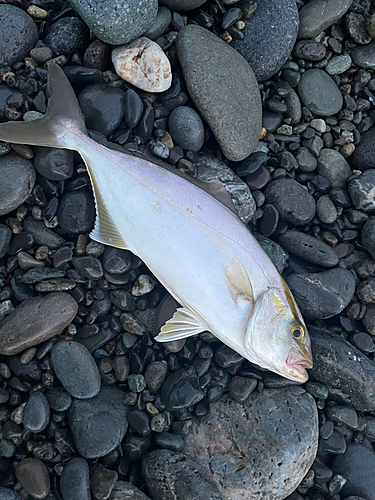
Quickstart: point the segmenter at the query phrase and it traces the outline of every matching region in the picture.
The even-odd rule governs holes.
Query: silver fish
[[[203,185],[198,186],[183,176],[141,157],[112,150],[92,140],[89,136],[74,92],[62,69],[53,63],[49,67],[49,83],[52,94],[45,117],[31,122],[8,122],[0,125],[0,139],[8,142],[77,150],[85,162],[91,180],[95,199],[97,216],[91,238],[106,245],[129,250],[141,258],[151,271],[181,306],[170,320],[165,323],[155,340],[166,342],[191,336],[207,330],[252,363],[295,381],[304,382],[308,379],[306,368],[312,368],[310,339],[300,311],[285,282],[247,228],[235,214],[209,193]]]

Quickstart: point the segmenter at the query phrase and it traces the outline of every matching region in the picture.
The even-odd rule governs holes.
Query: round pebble
[[[301,79],[298,85],[298,93],[303,104],[309,108],[311,112],[319,116],[330,116],[339,112],[343,105],[343,96],[333,80],[327,73],[320,69],[310,69],[302,74]]]
[[[64,468],[61,475],[60,484],[61,491],[63,500],[91,500],[89,469],[87,462],[82,458],[74,458],[67,463]]]
[[[35,499],[42,499],[46,498],[50,491],[50,481],[47,469],[43,462],[41,460],[34,458],[25,458],[18,463],[15,473],[18,481],[25,490]],[[0,491],[0,499],[2,497]]]
[[[0,215],[7,214],[18,207],[27,199],[35,185],[36,175],[33,167],[33,163],[29,160],[24,159],[14,153],[10,153],[5,156],[0,156],[0,176],[2,180],[0,187]],[[0,5],[0,9],[5,6],[7,5]]]
[[[182,147],[183,149],[198,152],[201,148],[204,141],[204,128],[202,120],[196,111],[187,106],[179,106],[172,111],[169,117],[168,123],[169,131],[175,143]]]
[[[39,392],[34,392],[29,398],[23,411],[23,424],[25,429],[33,433],[37,433],[41,432],[46,428],[49,423],[50,415],[50,411],[48,401],[46,397],[43,393]]]

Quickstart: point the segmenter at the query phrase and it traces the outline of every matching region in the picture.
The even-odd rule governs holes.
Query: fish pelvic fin
[[[253,290],[250,279],[246,270],[241,262],[237,258],[233,258],[230,263],[225,275],[227,284],[233,299],[236,303],[240,299],[245,300],[249,302],[253,305],[254,301],[254,297]]]
[[[71,149],[75,150],[74,146],[68,144],[69,141],[64,140],[65,136],[70,132],[87,134],[86,128],[80,108],[75,94],[67,77],[61,67],[54,63],[49,64],[48,84],[51,94],[46,113],[42,118],[31,121],[27,121],[21,122],[11,121],[4,123],[0,123],[0,140],[12,143]]]
[[[207,330],[207,325],[205,325],[202,319],[194,312],[184,307],[177,309],[172,318],[165,323],[161,329],[159,334],[154,339],[159,342],[167,342],[181,339],[195,335]]]

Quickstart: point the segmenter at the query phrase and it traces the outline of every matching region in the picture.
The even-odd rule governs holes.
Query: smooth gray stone
[[[341,93],[334,81],[324,70],[314,68],[307,71],[302,74],[301,79],[298,85],[298,93],[301,100],[305,106],[309,108],[312,113],[319,116],[330,116],[339,112],[343,105],[343,98]]]
[[[324,267],[333,267],[338,264],[339,260],[334,250],[322,241],[310,235],[297,231],[288,231],[279,237],[279,242],[283,248],[296,255],[308,261]]]
[[[101,385],[100,373],[94,359],[89,351],[83,344],[73,341],[64,341],[56,343],[51,352],[51,359],[54,371],[59,380],[68,393],[72,396],[79,399],[88,399],[94,397],[99,393]]]
[[[24,497],[22,496],[18,493],[10,489],[4,487],[0,487],[0,500],[24,500]]]
[[[375,217],[371,217],[365,224],[362,229],[361,236],[361,243],[363,246],[372,256],[375,260]]]
[[[370,69],[375,69],[375,41],[374,41],[367,45],[362,45],[358,46],[352,50],[351,55],[353,62],[357,65],[363,68]]]
[[[8,249],[12,234],[11,229],[10,231],[9,227],[4,224],[0,224],[0,258],[4,257]]]
[[[143,493],[140,489],[130,483],[123,481],[117,481],[115,485],[109,498],[109,500],[150,500],[150,498]]]
[[[50,417],[50,411],[48,401],[46,397],[42,392],[36,392],[31,394],[27,402],[23,412],[23,416],[22,416],[24,428],[29,431],[33,433],[37,433],[41,432],[48,426]]]
[[[180,12],[184,12],[200,7],[204,2],[205,4],[206,0],[160,0],[160,5],[162,5],[166,6],[172,10],[174,10]]]
[[[269,257],[273,263],[280,274],[283,272],[287,265],[288,260],[289,256],[287,252],[278,244],[272,240],[266,237],[260,233],[254,233],[253,235],[257,240],[260,245]]]
[[[168,124],[169,131],[175,143],[184,149],[196,152],[200,150],[204,142],[204,125],[198,113],[190,107],[186,106],[178,106],[177,108],[173,109],[169,117]]]
[[[296,40],[299,24],[298,12],[295,0],[263,0],[258,3],[255,13],[249,20],[243,19],[245,22],[245,27],[242,31],[245,39],[233,41],[233,46],[249,63],[259,81],[266,80],[278,72],[291,53]],[[249,2],[245,0],[241,5]]]
[[[261,130],[262,110],[260,95],[257,81],[251,67],[241,55],[217,36],[200,26],[191,24],[186,26],[181,30],[177,39],[177,48],[178,56],[183,72],[188,91],[194,103],[203,117],[207,122],[227,158],[234,161],[240,161],[249,156],[257,144]]]
[[[110,2],[105,2],[98,0],[69,0],[75,10],[99,39],[109,44],[115,45],[119,45],[127,43],[143,34],[152,24],[157,14],[158,6],[157,0],[114,0]]]
[[[68,294],[63,292],[47,294],[43,297],[33,297],[24,301],[9,315],[4,318],[0,323],[0,354],[7,355],[12,355],[17,354],[50,338],[61,333],[70,323],[74,318],[78,310],[77,302]]]
[[[74,172],[74,152],[70,150],[44,147],[34,147],[34,159],[33,159],[35,168],[39,174],[48,179],[54,181],[64,180],[70,178]]]
[[[360,142],[356,146],[356,148],[353,154],[350,158],[350,164],[356,169],[364,170],[369,169],[375,168],[375,128],[371,128],[362,135]]]
[[[143,35],[144,36],[152,40],[155,40],[163,34],[166,30],[171,22],[172,18],[171,11],[166,7],[162,6],[159,7],[157,15],[153,23]]]
[[[31,193],[35,185],[36,175],[32,161],[25,159],[14,153],[10,153],[4,156],[0,156],[0,216],[6,214],[19,207],[28,197]],[[0,5],[0,8],[5,5]]]
[[[346,160],[340,153],[333,149],[322,149],[318,158],[318,174],[324,176],[331,184],[333,188],[340,188],[345,186],[347,180],[352,174],[351,168]]]
[[[86,461],[82,458],[74,458],[67,463],[64,468],[61,475],[60,484],[61,491],[63,500],[91,500],[90,486],[89,467]]]
[[[294,491],[306,474],[315,458],[318,442],[318,417],[316,405],[313,397],[298,386],[291,386],[274,389],[264,389],[262,393],[252,393],[244,403],[238,403],[227,395],[211,406],[210,414],[198,420],[192,420],[183,436],[186,441],[185,453],[197,462],[211,479],[217,484],[223,499],[246,500],[250,498],[281,500]]]
[[[47,246],[51,250],[59,248],[64,242],[65,244],[65,239],[60,236],[50,229],[46,227],[42,221],[38,221],[30,216],[25,219],[24,225],[24,229],[32,234],[34,241],[37,245],[43,245]]]
[[[352,3],[352,0],[311,0],[299,11],[300,23],[298,35],[299,38],[313,38],[318,35],[327,28],[338,21],[348,10]]]

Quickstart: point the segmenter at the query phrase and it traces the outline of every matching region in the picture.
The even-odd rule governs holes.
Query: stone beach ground
[[[52,60],[63,67],[75,90],[92,138],[147,152],[202,180],[219,180],[230,193],[238,213],[286,279],[310,328],[314,359],[309,381],[301,387],[272,373],[259,370],[208,333],[164,346],[152,340],[163,323],[172,316],[176,304],[135,255],[91,241],[88,235],[94,225],[95,207],[87,171],[79,155],[69,151],[0,142],[0,500],[130,500],[375,500],[375,73],[375,0],[193,0],[81,0],[10,0],[0,3],[0,121],[39,119],[46,110],[48,65]]]

